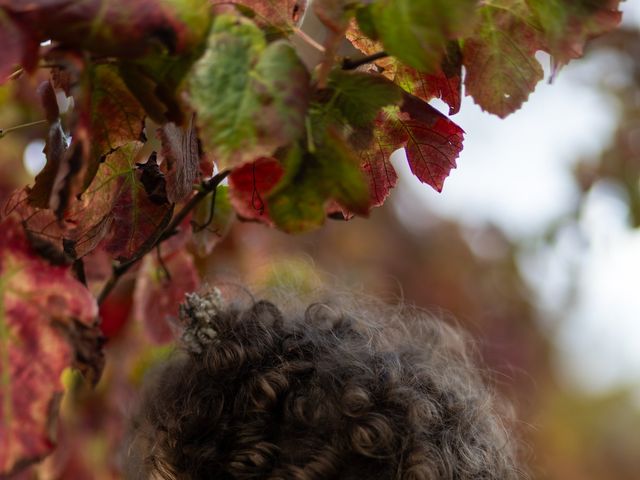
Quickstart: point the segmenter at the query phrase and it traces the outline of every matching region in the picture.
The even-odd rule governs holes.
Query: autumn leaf
[[[332,107],[338,110],[345,121],[355,128],[367,127],[373,123],[381,109],[386,106],[400,103],[402,99],[401,89],[381,75],[370,73],[336,70],[330,74],[328,87],[331,91],[332,96],[329,101]]]
[[[121,260],[131,259],[143,246],[153,244],[171,219],[173,208],[172,204],[157,204],[149,197],[140,178],[142,173],[137,164],[137,156],[142,144],[135,142],[120,148],[107,156],[97,173],[91,185],[84,194],[81,203],[71,214],[79,221],[76,249],[83,252],[93,249],[99,243],[108,253]]]
[[[229,177],[229,200],[240,218],[260,221],[269,225],[274,225],[270,218],[266,199],[270,191],[278,184],[284,173],[283,167],[277,159],[264,157],[252,162],[238,167],[232,171]]]
[[[55,430],[58,402],[63,389],[60,379],[63,370],[67,367],[83,361],[97,373],[100,369],[100,337],[96,326],[97,306],[94,299],[85,287],[73,278],[66,267],[53,266],[36,254],[29,245],[19,222],[13,216],[4,219],[0,225],[3,234],[0,238],[0,443],[0,476],[4,477],[47,455],[54,447]]]
[[[386,148],[391,140],[396,147],[404,146],[412,173],[422,182],[428,184],[438,191],[442,191],[443,185],[451,170],[456,167],[456,160],[463,147],[464,131],[452,121],[425,102],[416,97],[405,93],[403,105],[397,110],[390,110],[386,112],[384,132],[378,143]]]
[[[527,0],[527,3],[537,18],[539,24],[544,31],[546,44],[545,48],[552,56],[557,67],[561,67],[571,60],[582,56],[585,44],[589,39],[603,34],[615,28],[621,22],[622,14],[618,9],[621,0],[605,0],[601,1],[585,0]]]
[[[477,1],[473,0],[380,0],[370,5],[370,18],[380,40],[386,51],[408,65],[419,70],[432,73],[437,70],[446,52],[448,41],[464,35],[473,27]]]
[[[199,172],[200,157],[198,144],[198,140],[193,117],[186,127],[180,127],[172,123],[167,123],[157,130],[162,146],[160,156],[166,172],[167,196],[171,203],[180,202],[192,193],[194,184]]]
[[[147,254],[137,275],[134,296],[133,314],[136,321],[141,322],[147,335],[156,343],[166,343],[176,339],[171,328],[171,319],[177,318],[179,305],[184,301],[185,293],[196,291],[200,283],[198,274],[192,258],[185,250],[179,250],[160,263],[154,253]]]
[[[225,0],[213,0],[213,6],[224,6],[230,3],[234,4],[239,11],[244,15],[253,20],[259,25],[264,24],[281,28],[287,31],[301,19],[306,8],[307,0],[280,0],[276,1],[266,0],[233,0],[229,2]]]
[[[324,130],[316,130],[314,152],[308,152],[296,147],[291,149],[283,162],[285,172],[281,180],[269,194],[267,204],[271,218],[277,227],[289,233],[301,233],[315,229],[324,223],[326,207],[331,200],[336,201],[344,208],[356,214],[367,215],[369,210],[369,192],[366,178],[361,170],[358,155],[334,126],[326,126]]]
[[[221,170],[252,161],[261,156],[271,156],[277,148],[289,144],[302,134],[309,95],[309,74],[291,46],[284,41],[277,41],[267,46],[262,32],[252,23],[245,19],[224,15],[217,18],[213,28],[207,52],[196,65],[191,84],[192,103],[198,110],[197,120],[206,151],[212,153]]]
[[[474,34],[464,40],[463,55],[463,63],[466,70],[465,86],[467,95],[471,95],[476,103],[484,110],[497,115],[503,118],[519,109],[543,77],[543,69],[535,57],[536,50],[541,50],[544,45],[541,33],[524,0],[511,0],[504,6],[505,0],[500,0],[486,4],[480,8],[480,20]]]
[[[397,183],[397,174],[390,160],[391,154],[402,146],[397,143],[397,138],[390,137],[385,127],[389,120],[386,113],[380,112],[375,122],[374,128],[370,134],[366,132],[363,140],[359,132],[352,136],[352,140],[359,154],[361,168],[368,182],[370,195],[369,208],[381,206]]]
[[[127,143],[140,140],[144,132],[145,111],[123,82],[116,68],[110,65],[97,65],[90,68],[87,73],[89,86],[89,102],[87,106],[80,106],[88,110],[85,114],[90,115],[91,147],[83,191],[90,185],[100,165],[106,156]]]
[[[185,53],[198,44],[206,34],[210,19],[210,7],[207,0],[88,0],[80,2],[71,2],[67,0],[0,0],[0,6],[24,32],[39,41],[50,39],[70,48],[80,48],[100,55],[123,57],[139,57],[163,51],[173,54]]]

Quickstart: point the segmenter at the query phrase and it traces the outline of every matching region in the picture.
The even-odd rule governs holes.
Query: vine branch
[[[389,56],[386,51],[381,51],[370,55],[366,56],[353,60],[349,58],[344,58],[342,65],[342,70],[353,70],[361,66]]]
[[[209,193],[214,192],[223,180],[229,175],[230,171],[226,170],[217,174],[210,179],[201,183],[196,194],[192,197],[172,219],[165,228],[162,229],[153,242],[145,243],[130,259],[115,265],[112,270],[112,275],[103,287],[98,296],[97,300],[99,305],[102,304],[109,294],[115,287],[122,276],[129,271],[131,267],[144,257],[148,253],[158,246],[163,242],[177,233],[180,225],[188,215]]]

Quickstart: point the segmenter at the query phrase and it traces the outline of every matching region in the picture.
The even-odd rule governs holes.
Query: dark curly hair
[[[523,478],[515,466],[514,449],[496,409],[496,401],[471,363],[464,337],[443,322],[413,308],[379,306],[349,314],[325,304],[313,304],[300,314],[284,314],[272,302],[255,301],[248,307],[231,306],[212,311],[192,305],[183,311],[208,322],[204,332],[186,332],[192,338],[152,376],[133,424],[126,469],[127,478],[172,479],[273,479],[318,480],[322,479],[501,480]],[[207,341],[194,342],[194,335]]]

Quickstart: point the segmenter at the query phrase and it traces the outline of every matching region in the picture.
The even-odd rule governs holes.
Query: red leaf
[[[158,343],[166,343],[175,339],[170,323],[171,319],[177,318],[179,305],[184,301],[185,293],[196,291],[199,285],[199,277],[192,258],[186,251],[180,250],[165,260],[162,266],[153,253],[147,255],[138,273],[134,295],[134,316],[136,320],[142,322],[146,332],[152,340]]]
[[[458,125],[429,105],[418,98],[405,93],[404,102],[395,118],[388,118],[386,125],[386,134],[396,145],[405,147],[408,160],[411,170],[421,182],[428,184],[438,191],[442,191],[443,185],[451,170],[456,167],[456,160],[463,147],[464,132]]]
[[[161,233],[172,217],[173,205],[166,204],[158,205],[151,200],[140,180],[141,173],[136,165],[136,160],[141,144],[135,142],[119,149],[106,157],[91,185],[69,215],[79,223],[74,237],[79,255],[84,254],[96,247],[101,242],[102,247],[115,257],[121,260],[129,259],[145,245],[151,244]]]
[[[100,338],[95,324],[97,305],[88,290],[71,276],[68,268],[51,265],[37,255],[28,244],[20,223],[13,217],[7,217],[0,225],[3,234],[0,238],[0,443],[0,477],[9,474],[48,454],[53,448],[53,431],[58,399],[62,391],[60,375],[67,366],[86,360],[89,366],[98,371]]]
[[[394,80],[409,91],[409,92],[427,102],[433,98],[439,98],[449,105],[449,115],[454,115],[459,111],[461,103],[462,83],[462,54],[459,46],[457,42],[450,42],[447,51],[447,55],[443,60],[440,70],[432,74],[428,74],[422,73],[405,66],[400,68],[395,77]]]
[[[180,3],[161,0],[85,0],[81,1],[59,0],[0,0],[0,5],[23,30],[33,38],[39,41],[50,39],[57,41],[68,47],[86,49],[98,54],[131,58],[143,56],[157,51],[159,46],[172,53],[180,54],[193,47],[200,39],[198,33],[189,27],[180,8]],[[209,10],[204,0],[199,7],[203,14]]]
[[[229,177],[229,193],[231,203],[239,216],[245,219],[260,221],[269,225],[274,225],[269,215],[266,199],[269,193],[281,179],[285,171],[278,160],[265,157],[239,167],[233,170]]]
[[[397,182],[397,174],[389,159],[394,150],[389,144],[384,141],[382,135],[376,135],[373,145],[367,150],[361,153],[362,168],[369,182],[369,189],[371,197],[370,203],[370,207],[374,207],[381,206],[390,193],[391,189],[394,188]]]

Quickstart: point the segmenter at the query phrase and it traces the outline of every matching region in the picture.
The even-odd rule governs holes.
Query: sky
[[[576,204],[578,191],[571,174],[571,167],[581,158],[596,157],[611,137],[616,123],[617,105],[584,80],[615,72],[614,59],[602,57],[576,61],[561,71],[554,84],[540,83],[523,108],[504,120],[483,112],[466,96],[460,112],[453,119],[466,130],[464,149],[441,194],[418,182],[411,174],[401,153],[395,153],[394,163],[413,200],[401,201],[397,205],[407,205],[416,200],[428,211],[472,227],[489,223],[498,226],[514,241],[539,237],[555,222],[571,212]],[[573,387],[593,393],[624,386],[636,388],[640,397],[640,297],[637,290],[640,271],[640,232],[630,229],[628,211],[618,192],[609,185],[597,185],[589,196],[577,225],[561,231],[556,242],[552,246],[535,245],[522,252],[519,263],[523,275],[535,293],[542,324],[558,348],[557,371],[560,379]],[[640,5],[625,1],[623,23],[640,27]],[[578,275],[575,297],[571,297],[572,273]],[[541,64],[548,67],[548,57],[540,55]],[[572,300],[568,313],[563,308]]]

